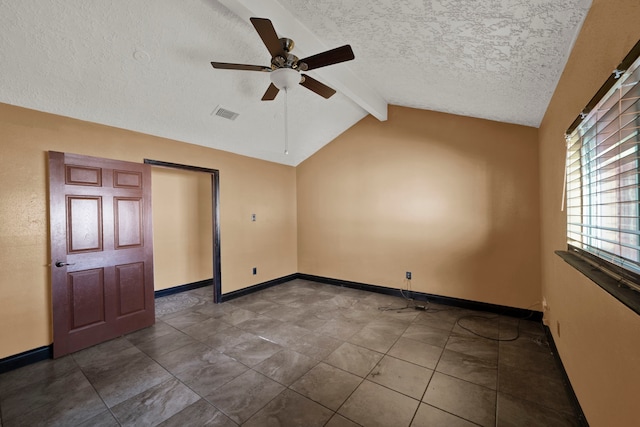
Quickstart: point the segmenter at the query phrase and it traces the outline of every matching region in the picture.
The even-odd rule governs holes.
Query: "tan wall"
[[[542,240],[542,292],[551,309],[545,314],[545,320],[549,325],[564,365],[585,414],[591,426],[629,426],[638,424],[637,397],[640,393],[640,317],[620,303],[555,255],[553,250],[566,249],[566,214],[560,211],[561,205],[565,151],[563,133],[640,37],[640,3],[636,0],[594,0],[592,6],[540,128],[540,157]],[[557,323],[562,326],[557,334]]]
[[[268,280],[297,272],[295,168],[156,137],[0,104],[0,254],[0,358],[51,344],[51,322],[47,214],[47,151],[52,150],[130,161],[141,162],[146,158],[198,166],[220,170],[222,292],[226,293]],[[251,212],[258,215],[258,222],[250,222]],[[250,269],[258,266],[258,275],[253,276]]]
[[[152,193],[154,256],[154,269],[155,289],[159,290],[213,278],[212,196],[211,174],[160,167],[152,167]]]
[[[401,107],[390,107],[388,122],[381,122],[368,116],[297,167],[299,271],[303,273],[397,288],[403,286],[405,271],[413,272],[412,288],[417,291],[515,307],[540,309],[538,167],[537,129]]]

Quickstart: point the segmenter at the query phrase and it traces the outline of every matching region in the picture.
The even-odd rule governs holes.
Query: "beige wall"
[[[212,196],[212,185],[211,174],[153,166],[152,171],[152,194],[155,290],[160,290],[213,278]]]
[[[637,397],[640,393],[640,317],[571,267],[554,254],[554,250],[566,249],[566,214],[560,211],[562,194],[565,149],[563,135],[566,129],[640,37],[640,3],[636,0],[594,0],[592,6],[540,128],[540,167],[542,219],[542,293],[550,306],[544,317],[551,329],[561,357],[579,401],[591,426],[629,426],[638,424]],[[561,326],[559,335],[557,329],[558,322]]]
[[[156,137],[0,104],[0,251],[2,258],[0,265],[0,358],[51,344],[51,322],[47,214],[47,151],[52,150],[137,162],[147,158],[210,168],[220,170],[222,292],[226,293],[258,283],[297,272],[295,168]],[[258,222],[250,222],[251,212],[258,215]],[[250,269],[258,266],[258,275],[253,276]]]
[[[538,166],[537,130],[533,128],[401,107],[390,107],[388,122],[380,122],[368,116],[297,167],[299,272],[327,277],[397,288],[404,285],[405,270],[413,273],[412,290],[521,308],[540,308]]]

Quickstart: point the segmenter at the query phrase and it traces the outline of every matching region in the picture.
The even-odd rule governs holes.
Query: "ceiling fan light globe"
[[[272,83],[280,90],[282,90],[293,87],[301,82],[301,77],[299,73],[295,70],[288,68],[280,68],[282,69],[277,69],[271,72],[270,75]]]

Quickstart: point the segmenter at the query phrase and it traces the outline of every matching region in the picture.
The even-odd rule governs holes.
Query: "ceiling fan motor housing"
[[[285,56],[279,55],[272,58],[271,63],[272,69],[285,68],[290,68],[297,69],[306,70],[306,63],[300,62],[298,57],[290,53],[286,53]]]

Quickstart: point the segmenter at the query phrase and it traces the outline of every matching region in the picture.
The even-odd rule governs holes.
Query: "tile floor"
[[[539,323],[431,304],[428,312],[409,310],[378,310],[382,306],[403,307],[406,303],[400,298],[299,280],[293,281],[221,304],[212,304],[212,288],[202,288],[156,300],[157,325],[56,360],[47,360],[0,375],[0,427],[49,425],[72,426],[187,426],[390,426],[575,426],[579,424]],[[499,342],[472,335],[463,326],[490,337],[506,339],[517,333],[519,324],[519,339]]]

